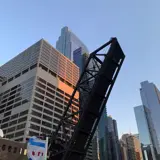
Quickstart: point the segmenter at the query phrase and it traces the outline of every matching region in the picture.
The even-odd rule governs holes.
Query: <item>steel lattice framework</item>
[[[111,40],[100,47],[90,54],[83,71],[75,88],[61,119],[55,133],[51,136],[49,146],[50,155],[49,158],[51,160],[83,160],[85,156],[90,143],[97,127],[104,108],[116,79],[121,67],[124,60],[125,56],[116,38],[112,38]],[[75,99],[75,95],[79,93],[79,103],[78,110],[75,112],[72,108]],[[109,47],[108,51],[104,52],[105,47]]]

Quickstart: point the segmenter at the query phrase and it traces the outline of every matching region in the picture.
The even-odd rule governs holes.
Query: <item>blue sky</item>
[[[92,51],[110,39],[110,37],[116,36],[118,39],[126,56],[126,58],[110,97],[107,106],[108,114],[110,114],[116,119],[118,124],[119,134],[130,132],[137,133],[137,128],[133,110],[133,107],[141,104],[140,93],[139,95],[140,82],[146,80],[152,81],[160,88],[159,60],[160,58],[159,36],[160,38],[160,21],[159,17],[160,13],[159,7],[160,1],[156,0],[133,0],[135,1],[123,0],[119,1],[113,0],[110,1],[106,0],[60,0],[55,1],[53,0],[29,0],[25,1],[19,0],[14,1],[12,0],[2,0],[0,6],[0,42],[1,46],[0,53],[0,65],[1,65],[43,37],[54,46],[57,39],[60,34],[60,30],[63,26],[67,26],[86,44],[90,51]]]

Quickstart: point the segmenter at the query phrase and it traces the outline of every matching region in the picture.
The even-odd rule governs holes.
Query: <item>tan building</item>
[[[123,135],[122,136],[122,140],[127,149],[127,154],[128,160],[143,160],[142,152],[141,147],[141,145],[139,139],[135,136],[131,134],[125,134]]]
[[[128,155],[127,144],[122,140],[120,140],[120,145],[121,159],[124,160],[128,160]]]
[[[26,149],[25,151],[26,147],[26,144],[24,143],[17,142],[10,140],[2,138],[0,138],[0,160],[23,160],[27,157],[25,156],[24,156]]]

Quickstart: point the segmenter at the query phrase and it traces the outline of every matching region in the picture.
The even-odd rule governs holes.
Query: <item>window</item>
[[[2,151],[5,151],[6,147],[6,145],[2,145]]]
[[[46,92],[46,95],[51,98],[54,99],[54,96],[51,94]]]
[[[47,83],[48,86],[54,89],[57,88],[55,86],[50,83]]]
[[[55,113],[54,113],[54,116],[57,118],[61,119],[63,117],[59,115]]]
[[[49,123],[44,121],[42,121],[42,125],[45,126],[49,127],[50,128],[53,126]]]
[[[19,97],[15,99],[15,102],[19,101],[23,98],[21,97]]]
[[[28,100],[26,99],[22,101],[22,104],[24,104],[28,102]]]
[[[29,136],[39,136],[39,133],[31,131],[29,131]]]
[[[4,114],[4,117],[6,117],[10,115],[11,115],[11,111],[7,112]]]
[[[49,114],[51,117],[53,114],[54,113],[48,110],[44,109],[44,113]]]
[[[61,98],[63,98],[63,95],[62,95],[58,93],[55,94]]]
[[[36,116],[40,118],[42,115],[41,113],[37,112],[32,110],[32,115]]]
[[[9,102],[8,101],[7,106],[8,106],[14,103],[14,100],[13,100]]]
[[[17,124],[17,120],[13,120],[15,121],[12,121],[8,124],[11,126],[12,125]]]
[[[8,134],[10,135],[6,135],[6,138],[10,139],[14,137],[14,134]]]
[[[43,102],[35,98],[34,97],[34,102],[36,102],[38,104],[43,105]]]
[[[6,84],[7,82],[8,81],[4,81],[2,84],[2,86]]]
[[[42,133],[46,133],[50,134],[51,132],[51,130],[47,129],[42,127],[41,130]]]
[[[61,114],[63,113],[63,111],[57,108],[55,108],[55,111]]]
[[[40,124],[41,122],[42,121],[36,118],[32,117],[31,120],[31,122],[34,122]]]
[[[56,97],[56,100],[61,103],[63,103],[63,100],[60,99]]]
[[[46,101],[52,104],[54,104],[54,101],[50,100],[52,99],[46,98]]]
[[[31,66],[30,69],[31,70],[37,67],[37,64],[35,64]]]
[[[2,125],[1,126],[2,129],[8,127],[8,123],[6,123]]]
[[[52,93],[55,93],[55,91],[51,89],[48,87],[47,86],[47,90]]]
[[[39,106],[35,104],[33,104],[33,108],[39,111],[42,111],[42,107]]]
[[[19,131],[21,132],[16,132],[15,135],[15,137],[23,136],[24,135],[24,131]]]
[[[55,102],[55,105],[61,108],[63,108],[63,105],[59,104],[60,103]]]
[[[49,73],[53,76],[56,77],[57,74],[55,73],[50,70],[49,69]]]
[[[51,122],[52,120],[52,118],[48,116],[44,115],[43,114],[43,118]]]
[[[43,79],[39,77],[38,76],[38,80],[43,83],[46,84],[46,81]]]
[[[32,124],[31,123],[30,128],[38,131],[40,130],[40,127],[34,124]]]
[[[27,120],[27,116],[19,119],[18,118],[18,123],[22,122]]]
[[[13,105],[15,106],[12,108],[15,108],[21,105],[21,102],[19,102]]]
[[[43,94],[45,94],[45,91],[37,87],[36,88],[35,90]]]
[[[13,87],[12,86],[11,91],[12,91],[17,88],[18,85],[17,85]]]
[[[15,114],[11,116],[11,119],[14,119],[18,117],[18,114]]]
[[[62,89],[57,88],[57,91],[63,94],[64,94],[64,91],[60,90]]]
[[[17,151],[17,147],[14,147],[13,153],[16,153]]]
[[[48,70],[48,68],[41,64],[39,64],[39,68],[40,67],[47,72]]]
[[[22,116],[28,114],[28,110],[24,110],[26,111],[20,112],[20,116]]]
[[[9,80],[8,78],[8,82],[10,82],[14,79],[13,78],[12,76]]]
[[[10,118],[8,117],[4,119],[3,118],[3,123],[6,122],[8,122]]]
[[[44,106],[49,109],[53,110],[53,106],[47,103],[45,103]]]
[[[20,77],[21,73],[20,73],[16,75],[15,78],[16,78]]]
[[[15,95],[14,95],[8,98],[10,99],[7,100],[11,100],[15,98]]]
[[[25,128],[25,124],[26,125],[24,122],[23,124],[21,124],[17,126],[17,130],[20,129]]]
[[[45,89],[45,85],[44,85],[39,82],[37,82],[37,86],[41,88]]]
[[[35,96],[41,99],[44,99],[44,96],[40,95],[42,94],[35,93]]]
[[[24,74],[28,72],[29,70],[30,69],[25,69],[27,70],[22,71],[22,74]]]
[[[8,132],[12,132],[15,131],[15,127],[12,127],[8,129]]]

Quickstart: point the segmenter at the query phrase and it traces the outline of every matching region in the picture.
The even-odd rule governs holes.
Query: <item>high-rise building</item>
[[[122,139],[119,141],[120,145],[120,154],[121,156],[120,155],[121,160],[128,160],[128,154],[127,145]]]
[[[156,136],[153,123],[152,122],[151,116],[149,110],[145,106],[141,105],[134,108],[135,115],[138,129],[139,133],[139,139],[141,143],[142,153],[143,151],[143,159],[146,160],[157,160],[156,152],[156,148],[155,139],[157,139]]]
[[[147,82],[149,81],[145,81],[141,83],[141,87],[140,91],[142,102],[143,105],[150,110],[150,113],[154,127],[153,129],[151,125],[150,128],[151,126],[151,131],[155,133],[158,139],[158,142],[157,139],[153,140],[156,146],[157,152],[159,155],[160,153],[160,124],[159,126],[160,118],[159,114],[160,112],[160,92],[157,87],[152,83]]]
[[[88,53],[88,49],[87,48],[81,40],[71,31],[69,29],[67,26],[63,27],[61,30],[61,34],[59,38],[56,43],[56,49],[58,50],[67,57],[73,61],[73,52],[77,49],[81,47],[81,48],[83,51],[83,53]]]
[[[107,159],[112,160],[120,160],[120,147],[118,135],[117,123],[116,120],[112,119],[111,115],[110,117],[109,115],[107,118],[108,133],[109,153],[109,158]]]
[[[42,39],[27,49],[5,64],[0,67],[0,76],[7,78],[1,83],[0,90],[0,128],[2,128],[5,134],[5,137],[18,141],[25,141],[27,137],[33,136],[37,136],[41,134],[49,134],[55,130],[64,111],[76,84],[79,77],[79,68],[70,60],[58,51],[52,47],[49,43]],[[76,97],[74,97],[74,103],[68,114],[74,111],[74,112],[78,110],[79,101],[78,99],[80,94],[76,93]],[[72,131],[69,129],[67,136],[70,136]],[[78,117],[72,120],[74,121],[78,120]],[[61,133],[59,133],[59,137],[62,137]]]
[[[141,150],[141,146],[140,142],[138,138],[131,134],[124,134],[123,136],[122,134],[122,139],[124,144],[125,144],[127,148],[127,152],[128,160],[143,160],[142,152]]]
[[[107,118],[106,107],[103,112],[100,120],[98,126],[98,134],[97,132],[98,136],[99,152],[99,154],[100,160],[106,160],[106,159],[108,160],[108,145],[107,140],[108,136],[107,138],[108,135],[107,132],[108,134],[107,129],[108,131],[107,126]]]

